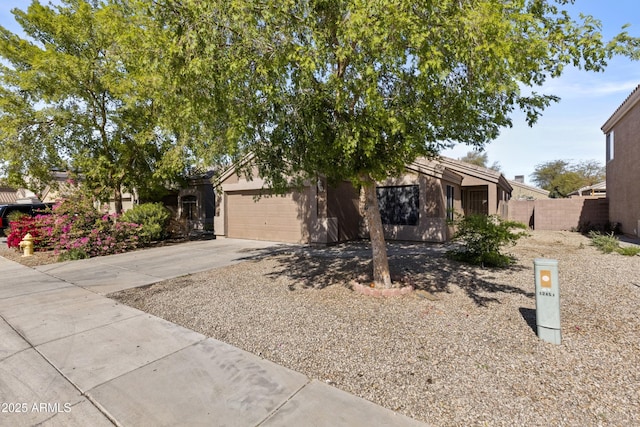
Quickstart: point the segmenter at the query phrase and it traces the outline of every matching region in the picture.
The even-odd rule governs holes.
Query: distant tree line
[[[568,160],[554,160],[537,165],[534,172],[531,176],[534,183],[538,186],[550,192],[549,196],[553,198],[561,198],[566,197],[571,193],[581,188],[599,183],[605,180],[605,167],[595,160],[589,160],[576,162],[572,162]]]

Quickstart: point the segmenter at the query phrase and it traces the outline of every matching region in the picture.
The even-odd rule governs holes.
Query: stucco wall
[[[582,197],[584,198],[560,199],[545,199],[532,201],[522,200],[509,200],[508,205],[508,219],[522,222],[537,230],[581,230],[593,228],[603,229],[609,225],[607,199],[603,198]]]
[[[344,182],[335,186],[330,186],[327,190],[327,218],[336,218],[337,235],[336,237],[338,241],[353,240],[359,238],[359,229],[361,220],[361,216],[359,210],[359,193],[350,182]]]
[[[446,219],[446,185],[454,186],[454,210],[460,213],[462,209],[460,199],[461,192],[459,184],[421,174],[408,173],[400,177],[392,178],[377,184],[382,186],[419,185],[419,217],[417,225],[393,225],[387,224],[383,225],[386,240],[426,241],[441,242],[448,240],[451,234]],[[368,237],[368,232],[364,226],[361,232],[361,237]]]
[[[611,222],[621,223],[621,231],[626,234],[639,235],[640,203],[640,102],[623,116],[613,127],[614,141],[614,148],[613,159],[608,162],[606,166],[607,194],[609,201],[609,217]]]
[[[506,207],[508,219],[513,221],[517,221],[525,224],[532,228],[534,227],[534,214],[535,200],[520,200],[512,199],[507,202]]]

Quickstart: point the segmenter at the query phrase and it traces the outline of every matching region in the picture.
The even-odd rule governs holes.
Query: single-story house
[[[585,197],[589,196],[594,197],[602,197],[602,198],[606,197],[606,180],[598,183],[591,185],[583,187],[568,194],[569,198],[578,197]]]
[[[177,219],[182,222],[186,232],[191,233],[212,232],[215,210],[215,196],[214,189],[211,184],[211,180],[214,175],[214,170],[209,170],[203,173],[191,175],[187,177],[187,181],[185,186],[179,189],[177,196],[177,208],[174,213]]]
[[[509,180],[509,184],[511,185],[513,189],[511,195],[511,200],[528,200],[549,199],[549,191],[536,187],[525,184],[523,175],[517,175],[514,180]]]
[[[238,238],[298,243],[314,243],[327,244],[367,237],[362,213],[363,201],[359,190],[346,181],[336,186],[329,185],[323,177],[305,183],[302,188],[293,188],[284,195],[275,195],[253,168],[249,178],[236,172],[240,165],[235,165],[213,180],[217,195],[214,229],[216,235]],[[450,222],[457,213],[499,214],[502,207],[501,202],[508,199],[512,188],[501,173],[445,158],[432,159],[419,159],[407,166],[403,175],[377,183],[377,193],[386,239],[393,240],[444,242],[450,238],[452,233]],[[249,156],[244,162],[253,162]]]
[[[11,204],[15,203],[18,198],[17,194],[17,190],[13,188],[4,186],[0,186],[0,204]]]
[[[506,218],[506,202],[510,199],[513,188],[503,174],[495,170],[444,157],[441,157],[439,161],[446,168],[463,176],[461,185],[462,195],[461,199],[462,203],[462,212],[466,215],[472,214],[499,215]]]
[[[173,217],[176,221],[174,230],[175,234],[192,234],[211,233],[213,229],[213,222],[215,206],[215,193],[210,181],[214,174],[213,169],[203,173],[195,174],[186,177],[186,181],[182,187],[167,188],[168,193],[161,201],[172,213]],[[35,203],[40,202],[53,204],[66,195],[75,192],[74,184],[70,180],[70,172],[55,170],[51,172],[51,180],[43,189],[40,195],[23,188],[17,190],[6,187],[0,187],[0,203],[30,202]],[[122,201],[123,211],[127,211],[137,205],[146,201],[139,198],[138,191],[122,191]],[[110,213],[115,212],[115,199],[110,199],[107,205]]]
[[[629,235],[640,236],[640,177],[640,134],[640,86],[639,84],[610,117],[601,128],[606,136],[605,142],[606,164],[606,195],[609,206],[609,222],[619,224],[622,232]]]
[[[328,186],[325,178],[319,177],[316,182],[306,182],[302,188],[294,188],[282,195],[276,195],[268,187],[265,181],[258,176],[257,167],[252,167],[249,177],[237,173],[237,168],[245,165],[234,165],[213,180],[216,191],[216,203],[214,221],[214,231],[216,235],[238,238],[295,243],[331,243],[358,238],[359,222],[359,194],[350,183],[344,182],[337,186]],[[253,162],[253,156],[248,156],[243,162]]]

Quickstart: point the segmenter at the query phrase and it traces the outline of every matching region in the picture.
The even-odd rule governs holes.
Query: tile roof
[[[2,204],[15,203],[17,199],[17,194],[15,189],[8,187],[0,187],[0,204]]]

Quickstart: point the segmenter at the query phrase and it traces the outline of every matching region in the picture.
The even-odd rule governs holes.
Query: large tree
[[[16,9],[12,11],[25,34],[24,38],[0,27],[0,57],[4,60],[0,67],[1,98],[0,105],[0,162],[11,183],[38,190],[49,182],[50,172],[55,169],[75,171],[98,200],[105,201],[114,198],[117,212],[122,210],[122,190],[136,190],[142,197],[150,196],[181,169],[180,161],[167,162],[164,155],[172,149],[175,139],[171,133],[163,131],[159,125],[159,105],[154,96],[159,76],[153,74],[145,56],[133,55],[134,48],[144,41],[145,29],[123,9],[97,0],[61,0],[60,5],[46,6],[35,0],[26,11]]]
[[[605,167],[595,160],[585,161],[574,163],[567,160],[555,160],[537,165],[531,177],[536,185],[550,192],[550,197],[555,198],[565,197],[572,192],[577,190],[583,187],[596,184],[605,180]]]
[[[392,287],[375,188],[377,181],[402,171],[406,164],[421,156],[434,156],[444,147],[459,141],[479,148],[497,136],[501,128],[511,125],[511,114],[517,109],[524,110],[531,125],[550,103],[559,99],[552,94],[539,94],[532,89],[561,74],[567,64],[599,72],[614,53],[637,54],[638,41],[623,33],[609,42],[601,39],[599,23],[590,17],[574,20],[561,8],[568,1],[520,0],[446,0],[430,1],[310,0],[306,1],[242,0],[196,1],[155,0],[147,6],[156,13],[160,25],[175,36],[176,47],[169,55],[180,96],[188,96],[192,121],[214,130],[223,142],[219,146],[235,153],[254,152],[261,172],[279,190],[291,185],[291,177],[310,178],[320,173],[333,180],[348,179],[363,189],[366,201],[365,215],[372,242],[374,282],[381,287]]]
[[[488,153],[476,150],[474,151],[470,151],[464,156],[459,158],[459,160],[467,163],[486,168],[499,172],[501,171],[501,168],[499,162],[495,161],[489,166],[488,163]]]

